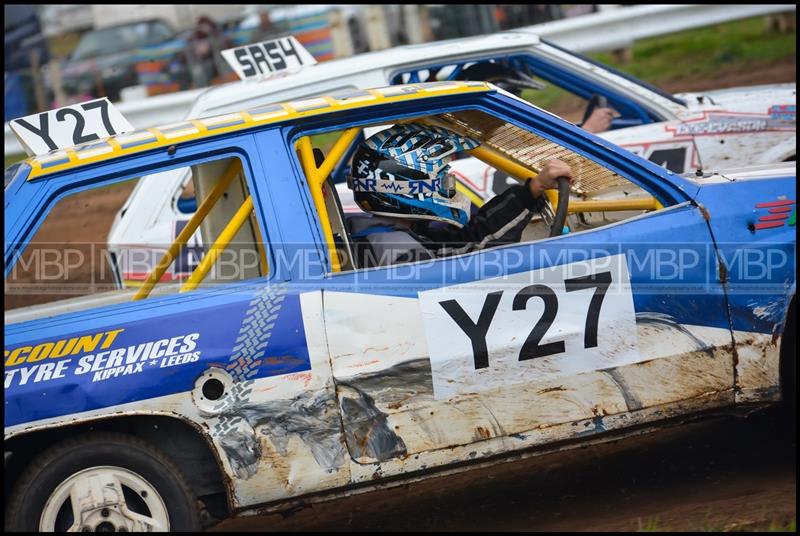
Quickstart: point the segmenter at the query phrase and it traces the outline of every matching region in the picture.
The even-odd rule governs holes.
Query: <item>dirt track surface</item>
[[[771,409],[743,418],[725,417],[688,424],[644,436],[495,466],[314,505],[284,517],[280,514],[226,520],[212,529],[228,531],[630,531],[678,530],[719,531],[766,529],[771,522],[783,527],[796,516],[796,439],[794,426],[784,413]]]
[[[117,212],[121,209],[135,185],[135,181],[127,181],[110,186],[69,196],[58,202],[37,232],[10,276],[6,280],[4,299],[5,310],[111,290],[115,289],[109,265],[105,256],[108,235]],[[48,280],[42,285],[40,271],[51,277],[56,273],[61,273],[61,264],[49,265],[39,261],[30,262],[34,254],[46,254],[51,262],[55,255],[62,255],[68,250],[72,262],[78,257],[85,260],[63,272],[64,277]],[[36,292],[30,286],[47,288],[48,292]],[[64,257],[55,257],[60,260]]]

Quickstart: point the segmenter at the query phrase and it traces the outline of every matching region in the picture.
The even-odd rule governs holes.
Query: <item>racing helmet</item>
[[[468,222],[470,214],[470,200],[462,193],[456,191],[456,180],[448,165],[455,157],[458,152],[472,149],[480,145],[477,141],[454,133],[444,128],[413,123],[395,125],[373,135],[360,144],[355,153],[347,186],[354,192],[354,200],[363,210],[378,215],[445,222],[460,227]]]

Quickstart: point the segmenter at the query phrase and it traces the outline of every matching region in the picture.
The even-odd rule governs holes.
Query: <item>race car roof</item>
[[[492,57],[521,51],[541,43],[539,36],[528,29],[523,28],[486,35],[451,39],[433,42],[399,46],[388,49],[363,53],[318,63],[279,77],[254,78],[210,87],[198,96],[188,116],[197,117],[226,111],[220,109],[246,109],[252,106],[253,99],[264,103],[265,95],[276,95],[271,101],[286,100],[278,95],[299,87],[309,87],[338,80],[355,80],[360,75],[371,72],[393,71],[422,62],[431,62],[467,60],[473,61],[485,56]],[[380,81],[369,82],[368,86],[376,86],[385,83],[388,73],[379,75]]]
[[[107,138],[29,158],[26,162],[32,167],[28,180],[88,165],[183,142],[196,140],[314,115],[321,115],[346,110],[447,95],[496,91],[493,85],[483,82],[472,82],[449,81],[399,85],[355,91],[263,106],[252,110],[184,121],[168,125],[117,135]]]

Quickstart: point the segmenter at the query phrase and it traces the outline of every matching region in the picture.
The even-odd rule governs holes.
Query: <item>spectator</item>
[[[221,51],[231,46],[229,40],[223,33],[219,27],[210,17],[204,15],[199,17],[196,29],[190,37],[188,47],[189,66],[194,87],[205,87],[211,84],[213,80],[223,72],[224,67],[220,65],[221,57]]]

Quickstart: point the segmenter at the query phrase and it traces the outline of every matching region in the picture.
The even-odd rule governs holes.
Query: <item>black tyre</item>
[[[118,433],[91,433],[67,440],[55,445],[36,457],[18,478],[7,501],[5,527],[7,531],[64,531],[69,530],[106,532],[161,531],[195,531],[201,529],[197,501],[186,480],[172,460],[152,445],[138,438]],[[74,496],[83,505],[79,508],[72,504]]]

